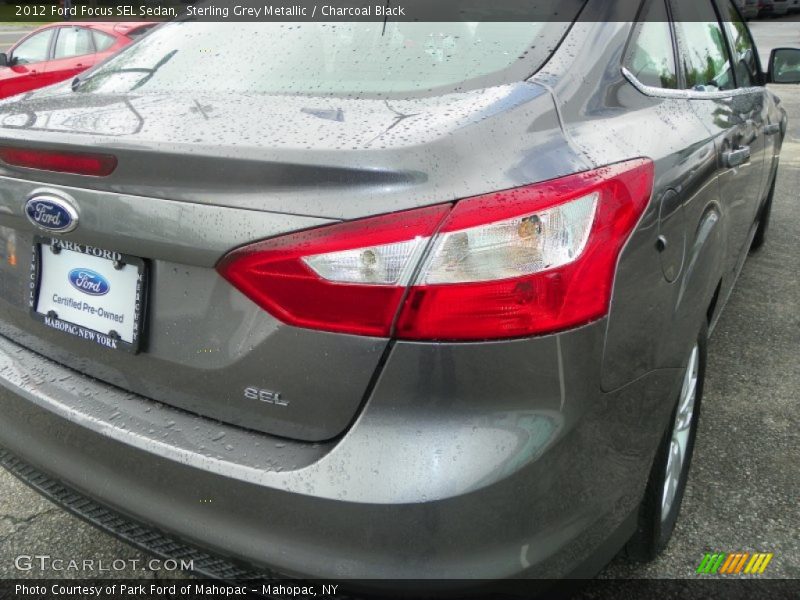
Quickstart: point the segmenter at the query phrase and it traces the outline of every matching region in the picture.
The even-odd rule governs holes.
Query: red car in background
[[[66,80],[93,66],[143,35],[158,24],[151,22],[67,22],[46,25],[37,29],[18,42],[6,54],[0,54],[0,99]]]

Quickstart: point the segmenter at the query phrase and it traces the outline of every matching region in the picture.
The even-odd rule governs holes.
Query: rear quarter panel
[[[614,22],[614,14],[596,14],[591,22],[576,24],[555,60],[535,78],[553,89],[568,139],[595,167],[638,157],[649,157],[655,162],[655,183],[652,199],[639,225],[621,254],[611,303],[603,361],[602,386],[605,390],[617,389],[655,369],[681,367],[688,356],[689,342],[695,338],[714,292],[725,251],[724,223],[719,218],[717,159],[713,139],[684,99],[650,97],[640,92],[621,74],[622,53],[631,30],[631,23]],[[656,247],[659,234],[668,239],[669,260]],[[673,197],[668,206],[661,206],[665,197]],[[609,6],[599,11],[613,11]]]

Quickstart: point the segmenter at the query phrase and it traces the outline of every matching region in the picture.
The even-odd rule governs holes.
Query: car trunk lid
[[[437,203],[562,175],[576,169],[575,158],[563,139],[550,95],[536,84],[520,83],[466,93],[402,101],[327,98],[162,96],[71,95],[67,87],[0,104],[0,146],[111,153],[118,158],[118,167],[109,177],[90,177],[0,165],[0,245],[4,250],[0,295],[0,334],[80,372],[199,415],[282,436],[318,442],[341,434],[357,415],[389,344],[388,339],[320,332],[286,325],[247,299],[216,272],[215,265],[230,251],[258,240],[345,220]],[[73,232],[49,236],[143,259],[149,279],[140,352],[114,351],[53,328],[32,317],[29,307],[31,266],[39,236],[48,236],[25,217],[25,200],[48,191],[69,199],[79,212],[80,224]],[[542,148],[542,162],[525,161],[525,151],[534,145]]]

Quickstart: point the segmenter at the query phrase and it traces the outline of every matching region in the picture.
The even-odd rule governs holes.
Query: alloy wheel
[[[675,500],[686,460],[687,450],[694,414],[699,368],[699,346],[695,343],[686,370],[676,413],[673,425],[664,481],[661,509],[661,517],[662,521],[666,520]]]

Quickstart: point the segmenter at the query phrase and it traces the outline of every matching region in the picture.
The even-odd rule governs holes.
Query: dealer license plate
[[[147,271],[144,260],[117,252],[57,239],[37,238],[33,254],[30,302],[32,316],[49,327],[110,349],[137,352],[140,348]]]

